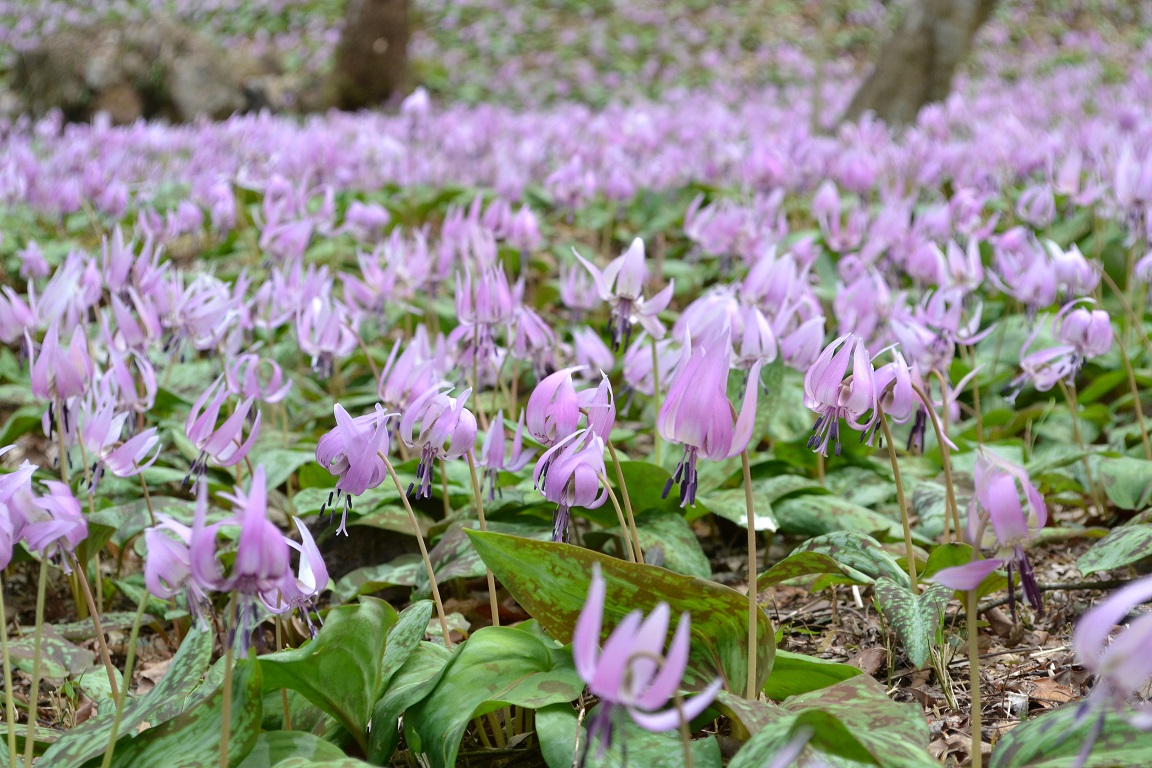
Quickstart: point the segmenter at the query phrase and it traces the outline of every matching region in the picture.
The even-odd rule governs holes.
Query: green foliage
[[[1020,724],[1004,735],[993,752],[988,768],[1070,768],[1078,764],[1078,757],[1096,727],[1100,729],[1088,758],[1082,765],[1086,768],[1114,768],[1118,766],[1143,766],[1152,763],[1152,732],[1142,731],[1130,725],[1124,713],[1111,711],[1106,713],[1085,708],[1081,705],[1069,704]],[[1104,718],[1102,723],[1098,722],[1099,716]]]
[[[940,584],[929,584],[922,593],[917,594],[908,587],[897,583],[887,578],[880,578],[875,585],[876,599],[884,616],[895,631],[911,663],[921,669],[929,659],[932,647],[943,622],[945,608],[954,591]]]

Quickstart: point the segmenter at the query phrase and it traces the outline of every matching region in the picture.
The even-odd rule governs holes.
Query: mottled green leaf
[[[945,568],[953,567],[969,563],[972,559],[972,547],[968,544],[954,542],[940,545],[934,548],[929,557],[926,566],[919,575],[922,580],[926,580]]]
[[[571,768],[577,749],[582,752],[588,747],[583,768],[613,768],[626,765],[648,768],[680,768],[686,764],[683,747],[676,730],[659,733],[651,733],[636,726],[623,711],[616,712],[619,718],[613,732],[613,743],[600,756],[598,743],[588,745],[586,721],[578,727],[576,711],[568,704],[556,704],[539,709],[535,716],[536,732],[540,742],[540,748],[548,768]],[[721,768],[722,759],[718,743],[713,736],[691,741],[691,755],[695,768]]]
[[[425,641],[418,644],[399,669],[392,677],[383,696],[374,706],[372,717],[372,730],[369,741],[368,758],[373,764],[382,765],[387,763],[399,742],[398,718],[406,709],[422,699],[430,693],[438,681],[452,655],[444,646]]]
[[[251,453],[249,457],[254,466],[263,465],[266,471],[267,484],[268,488],[278,488],[300,467],[307,463],[316,462],[315,451],[305,451],[282,448],[268,448],[258,445]]]
[[[41,664],[40,673],[45,678],[62,680],[68,677],[78,675],[93,664],[96,655],[91,651],[77,647],[59,634],[52,625],[43,625],[40,647]],[[30,672],[34,663],[35,643],[36,638],[30,628],[27,634],[9,643],[9,650],[13,666],[26,672]]]
[[[844,664],[777,649],[773,671],[762,691],[773,701],[781,701],[789,697],[821,689],[862,674],[859,668]]]
[[[340,602],[347,602],[362,594],[368,594],[394,585],[407,586],[414,586],[424,570],[423,562],[419,554],[405,554],[397,557],[386,563],[361,567],[343,576],[333,588],[333,593]]]
[[[743,487],[714,490],[706,494],[701,494],[698,498],[712,513],[724,518],[743,528],[747,528],[747,502]],[[763,531],[774,531],[778,528],[769,496],[753,488],[753,528]]]
[[[1141,510],[1149,506],[1152,496],[1152,462],[1130,457],[1114,457],[1099,460],[1099,469],[1101,481],[1109,500],[1118,507],[1125,510]]]
[[[805,494],[784,499],[773,505],[772,511],[782,534],[814,536],[839,531],[850,531],[871,534],[880,534],[893,539],[902,538],[903,534],[900,522],[877,513],[867,508],[833,495]]]
[[[68,640],[73,641],[89,639],[93,636],[93,625],[91,619],[86,620],[52,624],[53,629],[61,636]],[[101,625],[105,631],[131,629],[135,619],[135,613],[130,611],[105,612],[101,617]],[[142,625],[147,625],[156,621],[155,617],[145,614],[142,618]]]
[[[259,734],[251,750],[235,768],[272,768],[291,758],[318,761],[327,766],[346,757],[342,750],[312,734],[300,731],[273,731]]]
[[[1077,568],[1083,575],[1124,567],[1152,556],[1152,525],[1123,526],[1115,529],[1094,545],[1077,560]]]
[[[457,578],[482,578],[488,571],[464,531],[479,529],[479,522],[473,520],[453,523],[429,553],[429,557],[440,585]],[[551,527],[544,525],[536,525],[518,522],[503,522],[491,521],[487,529],[524,538],[532,538],[543,541],[551,540]],[[427,598],[431,592],[426,569],[422,568],[417,572],[414,596]]]
[[[675,572],[704,579],[710,579],[712,574],[708,558],[702,550],[698,537],[678,510],[674,512],[651,510],[636,517],[637,531],[646,560],[652,562],[650,552],[659,547],[664,567]]]
[[[307,758],[297,757],[288,759],[276,764],[275,768],[364,768],[373,764],[354,758],[345,756],[339,759],[328,759],[312,760]]]
[[[337,720],[356,738],[362,748],[367,749],[367,726],[371,718],[372,709],[381,692],[384,680],[384,658],[388,630],[397,620],[397,613],[385,602],[363,597],[359,604],[340,606],[329,611],[325,623],[317,637],[296,649],[263,656],[259,658],[266,690],[285,688],[296,690]]]
[[[800,728],[807,727],[812,730],[810,742],[794,765],[799,766],[826,765],[830,760],[837,766],[878,765],[887,768],[940,768],[927,750],[929,731],[919,706],[893,702],[879,683],[870,676],[861,674],[826,688],[793,697],[782,705],[744,700],[723,691],[717,698],[718,707],[740,721],[753,735],[729,764],[729,768],[759,768],[769,764]]]
[[[686,611],[691,615],[692,647],[689,669],[696,685],[704,686],[718,673],[726,679],[729,689],[743,691],[747,676],[747,637],[748,597],[722,585],[673,573],[650,565],[628,563],[571,545],[522,539],[490,532],[468,532],[481,556],[519,603],[553,636],[563,642],[569,642],[577,618],[587,596],[593,563],[599,563],[607,583],[604,630],[605,634],[635,608],[649,612],[660,602],[668,603],[674,615]],[[763,685],[771,671],[775,650],[774,633],[770,619],[760,610],[758,624],[757,688]]]
[[[674,492],[669,494],[667,498],[662,498],[663,489],[671,475],[665,468],[649,462],[621,460],[620,465],[634,514],[638,516],[650,510],[660,510],[680,514],[678,495]],[[621,494],[614,469],[609,466],[608,476],[623,505],[623,498]]]
[[[113,762],[114,768],[196,768],[217,764],[220,750],[220,736],[224,695],[222,686],[216,692],[193,708],[158,726],[146,730],[134,738],[118,743]],[[237,661],[233,672],[230,716],[229,765],[236,765],[248,754],[257,739],[262,715],[261,694],[261,665],[254,660],[242,659]]]
[[[447,768],[454,765],[461,738],[469,722],[473,717],[509,704],[535,709],[543,706],[574,700],[584,687],[567,650],[548,645],[532,634],[511,627],[487,627],[478,631],[458,647],[432,692],[423,700],[408,708],[405,723],[419,735],[423,750],[433,768]]]
[[[887,578],[880,578],[874,585],[876,597],[883,614],[896,633],[911,663],[918,668],[923,667],[930,657],[932,643],[943,618],[943,612],[954,591],[940,584],[928,584],[922,593],[916,594],[910,589]]]
[[[1071,703],[1017,725],[1000,738],[992,753],[989,768],[1071,768],[1077,764],[1077,759],[1100,715],[1104,714],[1105,719],[1084,768],[1123,768],[1152,765],[1152,731],[1142,731],[1129,724],[1123,712],[1083,711],[1080,705]]]
[[[903,584],[909,584],[907,574],[881,544],[868,535],[854,532],[840,531],[811,538],[800,546],[789,556],[758,577],[757,586],[762,590],[774,584],[800,576],[814,574],[840,574],[851,582],[868,585],[883,575]]]

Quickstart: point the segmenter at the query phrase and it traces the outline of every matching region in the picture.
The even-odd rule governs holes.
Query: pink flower
[[[686,338],[680,365],[670,382],[668,394],[659,411],[657,422],[659,434],[667,441],[684,445],[684,453],[675,473],[664,489],[665,498],[674,483],[680,483],[681,506],[694,505],[698,481],[696,463],[698,454],[710,459],[723,459],[738,455],[747,448],[752,432],[759,387],[751,383],[757,381],[762,361],[755,362],[749,372],[744,398],[738,418],[734,421],[731,406],[726,392],[730,357],[728,332],[726,331],[706,348],[702,345],[693,350],[690,338]]]
[[[687,665],[690,647],[690,617],[686,612],[681,615],[671,642],[664,653],[670,614],[667,603],[660,602],[646,618],[640,610],[632,611],[615,627],[601,649],[600,641],[607,588],[599,564],[595,562],[587,599],[577,620],[573,635],[572,651],[576,669],[589,688],[589,692],[600,698],[600,705],[591,718],[588,729],[589,744],[599,738],[601,752],[608,746],[613,734],[615,717],[621,709],[640,727],[653,732],[670,730],[697,717],[709,706],[722,686],[721,678],[715,679],[702,691],[678,707],[665,707],[680,687]]]
[[[67,573],[71,572],[65,555],[72,556],[76,548],[88,535],[87,525],[79,503],[68,486],[58,481],[45,481],[50,494],[38,497],[22,494],[23,498],[13,499],[24,518],[23,539],[30,550],[40,553],[41,557],[49,559],[61,555],[61,568]]]
[[[266,403],[277,403],[284,399],[292,386],[292,381],[283,382],[283,372],[278,363],[270,358],[261,358],[255,354],[245,354],[237,357],[234,362],[224,370],[229,390],[240,397],[259,399]],[[262,368],[267,371],[265,379],[260,376]]]
[[[302,539],[299,544],[285,537],[286,545],[300,554],[297,574],[287,569],[277,586],[260,594],[260,600],[267,609],[273,613],[280,614],[297,609],[302,612],[311,634],[314,638],[317,633],[308,610],[317,596],[327,587],[329,579],[328,571],[314,539],[306,525],[298,517],[293,520]]]
[[[535,456],[535,450],[525,450],[523,446],[524,414],[522,409],[509,456],[506,460],[506,444],[503,414],[502,410],[497,412],[485,437],[481,448],[479,464],[484,470],[484,475],[489,487],[488,498],[493,501],[498,490],[498,476],[501,471],[518,472]]]
[[[859,422],[863,415],[874,407],[873,369],[862,339],[849,332],[830,343],[807,372],[804,379],[805,405],[819,415],[807,446],[827,457],[828,444],[835,443],[837,456],[840,452],[839,423],[842,417],[854,429],[862,431],[868,426]],[[848,366],[852,365],[852,373],[848,374]]]
[[[188,438],[201,453],[190,469],[189,477],[202,475],[206,468],[208,458],[212,458],[218,466],[232,466],[242,461],[257,441],[262,414],[257,410],[246,440],[241,441],[244,425],[253,403],[253,398],[244,399],[218,429],[216,424],[221,408],[229,395],[222,375],[201,394],[193,404],[186,421],[185,427]]]
[[[443,383],[431,388],[412,403],[405,411],[401,419],[399,432],[406,445],[413,448],[419,446],[421,451],[421,458],[416,471],[416,484],[409,485],[408,494],[416,487],[416,498],[430,498],[435,459],[458,459],[475,447],[477,432],[475,416],[465,406],[472,388],[465,389],[459,398],[449,397],[444,390],[451,389],[451,384]],[[418,436],[414,437],[414,429],[417,422],[421,425]]]
[[[574,251],[577,258],[591,274],[600,298],[611,305],[612,311],[609,323],[609,332],[612,337],[614,350],[630,343],[633,324],[639,323],[653,338],[661,339],[666,331],[656,316],[666,308],[671,300],[673,292],[672,282],[657,294],[646,301],[642,295],[642,291],[647,272],[644,261],[645,254],[643,241],[637,237],[626,252],[614,260],[602,271]]]
[[[388,476],[386,466],[381,454],[388,454],[388,419],[399,414],[385,412],[378,404],[374,411],[355,418],[351,417],[338,402],[333,408],[337,427],[319,439],[316,449],[316,461],[338,479],[335,489],[335,505],[342,506],[342,518],[337,533],[347,535],[347,513],[352,507],[352,498],[380,485]],[[328,501],[321,510],[334,506],[331,492]]]
[[[537,462],[534,472],[534,482],[547,500],[559,505],[554,515],[553,542],[568,541],[568,527],[571,507],[577,506],[595,510],[607,500],[607,490],[602,488],[600,478],[607,472],[603,458],[604,442],[597,434],[582,429],[559,442],[543,454]]]

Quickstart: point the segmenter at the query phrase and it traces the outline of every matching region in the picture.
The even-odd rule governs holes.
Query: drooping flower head
[[[81,511],[80,503],[66,484],[56,481],[45,481],[49,494],[35,496],[26,490],[17,491],[9,503],[15,505],[23,520],[23,539],[29,550],[39,553],[42,558],[49,559],[59,557],[61,568],[67,573],[71,572],[68,561],[74,554],[76,548],[88,535],[87,522]]]
[[[601,480],[606,471],[603,455],[605,446],[600,436],[589,430],[580,430],[559,442],[543,454],[537,462],[534,472],[534,483],[547,500],[559,506],[554,514],[553,541],[564,542],[568,541],[568,526],[571,508],[575,506],[591,509],[599,508],[607,500],[607,490],[602,487]]]
[[[253,401],[251,397],[244,399],[218,429],[216,424],[221,408],[230,396],[222,375],[201,394],[193,404],[186,421],[185,427],[187,437],[200,452],[185,481],[186,486],[192,477],[203,476],[209,457],[218,465],[225,467],[232,466],[242,461],[254,445],[259,433],[261,413],[257,410],[246,439],[242,440],[243,430]]]
[[[329,579],[328,571],[321,554],[309,529],[298,517],[293,519],[301,538],[300,544],[285,537],[286,545],[299,553],[299,564],[296,574],[288,568],[275,588],[260,593],[260,600],[271,613],[280,614],[293,610],[300,610],[313,637],[317,634],[309,610],[314,600],[327,586]]]
[[[339,478],[333,492],[322,509],[342,507],[341,521],[336,534],[347,534],[347,514],[352,506],[352,498],[378,486],[387,478],[386,465],[381,455],[388,453],[388,419],[399,414],[385,412],[378,404],[373,412],[354,418],[338,403],[333,406],[337,426],[317,441],[316,460],[333,475]]]
[[[524,413],[522,409],[512,444],[510,455],[506,456],[506,443],[503,410],[497,412],[485,437],[481,449],[478,464],[484,471],[484,478],[488,485],[488,497],[491,502],[499,491],[498,476],[501,471],[518,472],[535,456],[537,451],[523,447]]]
[[[1043,499],[1024,468],[1006,460],[991,451],[980,449],[974,472],[975,497],[969,508],[967,538],[974,547],[979,547],[986,524],[991,523],[997,542],[996,557],[940,570],[934,577],[935,581],[957,590],[974,590],[985,577],[1000,567],[1008,567],[1010,607],[1015,616],[1014,587],[1012,583],[1013,570],[1018,570],[1027,600],[1038,611],[1042,606],[1042,597],[1024,546],[1046,522],[1047,512]]]
[[[759,387],[754,384],[758,379],[762,361],[756,361],[750,369],[743,402],[738,416],[735,420],[726,392],[730,358],[729,334],[727,330],[707,346],[699,345],[694,349],[689,335],[685,340],[680,364],[669,386],[669,392],[658,413],[657,426],[660,435],[669,442],[684,445],[684,453],[675,473],[664,489],[665,498],[674,483],[679,483],[681,506],[694,505],[698,481],[696,463],[698,456],[716,460],[736,456],[746,449],[751,438]]]
[[[430,498],[434,464],[436,458],[450,460],[460,458],[475,447],[477,432],[476,418],[465,406],[472,388],[465,389],[458,398],[452,398],[444,391],[452,388],[450,384],[442,383],[431,388],[412,403],[405,411],[401,419],[399,432],[406,445],[413,448],[420,447],[421,456],[416,473],[416,482],[408,488],[409,495],[415,487],[415,498]],[[414,437],[414,428],[417,423],[421,424],[419,434]]]
[[[826,456],[829,444],[836,444],[836,455],[840,454],[839,423],[842,418],[855,430],[863,431],[867,425],[860,423],[861,416],[874,408],[874,372],[862,339],[851,332],[838,338],[828,345],[807,372],[804,379],[805,405],[818,415],[808,447]]]
[[[714,679],[704,690],[681,705],[664,708],[680,688],[687,665],[690,646],[690,616],[686,613],[681,615],[671,642],[664,653],[670,616],[669,606],[661,601],[646,618],[639,609],[629,613],[612,631],[601,649],[600,642],[607,588],[598,563],[594,563],[589,593],[573,630],[572,652],[577,671],[600,702],[589,723],[588,744],[599,739],[601,752],[610,745],[616,725],[616,718],[622,710],[640,727],[656,733],[672,729],[700,715],[712,702],[722,685],[721,678]]]
[[[1006,389],[1006,400],[1013,402],[1026,383],[1030,383],[1040,392],[1047,391],[1061,382],[1074,384],[1086,360],[1105,354],[1112,348],[1113,331],[1109,315],[1104,310],[1091,310],[1076,305],[1083,303],[1092,303],[1092,299],[1077,299],[1067,304],[1053,317],[1052,327],[1060,344],[1032,352],[1028,351],[1044,325],[1040,323],[1021,348],[1021,373],[1012,380]]]
[[[637,237],[625,253],[615,259],[602,271],[574,251],[577,258],[591,274],[600,298],[612,306],[609,330],[615,350],[630,343],[633,325],[638,323],[653,337],[660,340],[666,331],[656,316],[671,302],[673,291],[673,282],[647,301],[642,295],[643,285],[647,275],[644,259],[645,255],[643,241]]]

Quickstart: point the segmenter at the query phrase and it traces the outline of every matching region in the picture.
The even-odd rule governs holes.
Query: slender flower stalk
[[[913,390],[920,399],[932,423],[940,450],[945,483],[947,509],[946,514],[945,535],[947,539],[947,515],[951,514],[955,529],[957,540],[961,534],[961,526],[952,475],[949,442],[946,438],[940,419],[924,391],[917,384],[912,383]]]
[[[24,767],[31,768],[32,764],[38,717],[38,704],[40,679],[42,660],[42,649],[44,614],[44,609],[48,576],[48,557],[42,554],[39,572],[35,617],[33,662],[28,703],[27,730],[25,736]]]
[[[15,728],[16,718],[13,694],[12,668],[10,656],[7,629],[7,616],[3,596],[4,584],[0,580],[0,648],[3,656],[2,660],[4,665],[3,676],[5,688],[4,694],[5,716],[9,759],[8,764],[14,768],[18,765],[18,757]],[[32,734],[30,730],[26,738]]]
[[[1152,447],[1146,426],[1141,400],[1141,395],[1129,357],[1124,344],[1118,332],[1114,331],[1114,336],[1123,361],[1133,399],[1133,405],[1145,454],[1146,460],[1152,462]]]
[[[741,455],[742,469],[745,493],[746,512],[748,571],[748,652],[745,697],[754,701],[759,701],[759,691],[757,686],[758,640],[758,621],[759,617],[758,592],[757,546],[754,505],[751,480],[749,455],[746,446]],[[755,387],[755,383],[751,383],[749,387]]]
[[[624,479],[621,465],[615,448],[611,440],[607,440],[606,445],[613,463],[617,480],[620,488],[631,536],[631,547],[636,562],[644,562],[643,556],[628,489]]]
[[[608,479],[604,474],[599,477],[601,483],[606,490],[616,512],[623,539],[623,547],[626,558],[629,562],[638,562],[635,555],[630,534],[619,500],[611,487]]]
[[[470,472],[476,508],[481,531],[487,531],[487,526],[483,506],[481,489],[474,456],[474,452],[470,450],[466,454]],[[496,589],[494,575],[491,569],[486,566],[486,575],[488,584],[490,605],[493,626],[500,626],[499,605]],[[502,423],[499,419],[493,423],[493,428],[503,429]]]
[[[381,452],[380,456],[401,498],[417,541],[425,568],[430,581],[431,589],[446,647],[450,650],[453,646],[434,570],[430,561],[420,528],[405,491],[387,455]]]
[[[878,400],[876,404],[876,413],[884,435],[893,471],[898,503],[900,507],[906,552],[907,566],[911,588],[915,593],[918,589],[915,555],[913,548],[908,510],[895,449],[895,445],[882,406]]]
[[[150,594],[146,589],[141,595],[130,634],[123,678],[125,682],[125,686],[116,699],[116,708],[109,740],[101,764],[101,768],[110,768],[115,749],[124,709],[128,696],[129,680],[131,682],[140,627]]]

